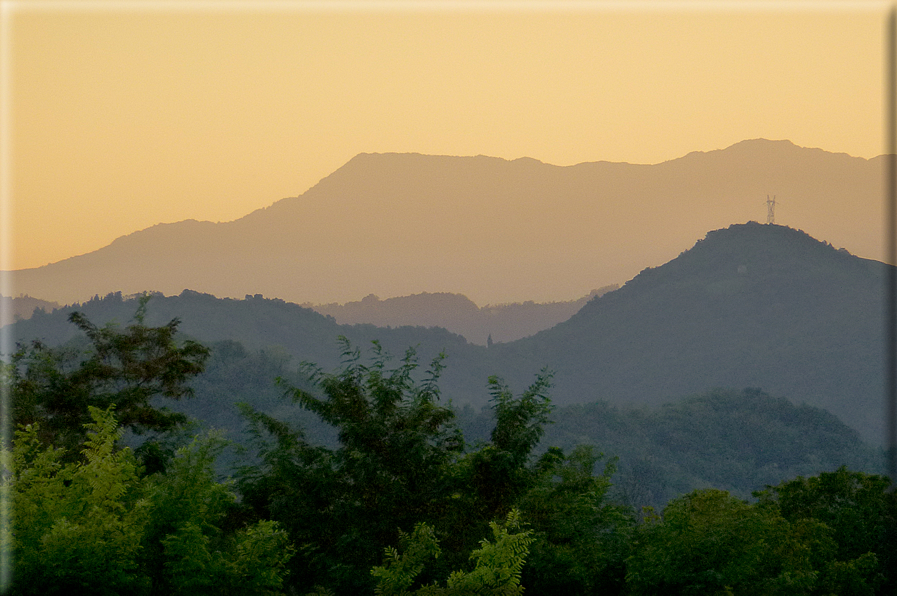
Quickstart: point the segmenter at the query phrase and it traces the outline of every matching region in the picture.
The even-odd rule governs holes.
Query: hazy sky
[[[288,196],[297,196],[360,152],[393,152],[535,158],[558,166],[598,160],[656,163],[697,151],[719,149],[750,138],[789,139],[794,143],[868,158],[883,153],[884,53],[887,2],[530,3],[226,2],[1,2],[2,11],[3,269],[34,267],[98,249],[116,238],[157,223],[190,219],[229,221]]]

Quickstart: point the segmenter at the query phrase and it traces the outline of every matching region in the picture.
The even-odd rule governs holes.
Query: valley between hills
[[[709,574],[730,593],[767,593],[743,586],[792,585],[795,572],[820,593],[844,593],[843,586],[860,586],[866,594],[889,594],[893,585],[894,492],[888,490],[884,448],[884,283],[888,265],[856,256],[787,226],[749,222],[710,231],[692,247],[660,266],[647,268],[618,288],[604,288],[558,316],[558,303],[480,308],[462,295],[437,293],[382,300],[374,296],[346,305],[328,305],[333,315],[258,293],[233,299],[186,289],[177,294],[113,292],[61,308],[35,301],[33,314],[1,328],[21,345],[12,384],[13,417],[35,422],[18,428],[14,486],[18,584],[45,582],[49,561],[64,574],[83,568],[87,557],[69,552],[115,552],[123,541],[84,539],[82,535],[125,536],[123,550],[146,552],[110,567],[136,569],[157,584],[222,585],[209,593],[232,593],[232,585],[267,583],[264,593],[349,594],[388,592],[383,579],[406,556],[442,555],[410,572],[425,575],[418,593],[483,593],[480,589],[443,592],[429,577],[477,583],[487,553],[512,549],[519,572],[512,583],[535,593],[663,593],[670,581],[704,588]],[[414,307],[454,303],[478,320],[485,346],[436,325]],[[506,317],[539,314],[543,329],[515,340],[488,341],[503,309]],[[340,323],[334,316],[379,313],[416,324]],[[143,432],[140,426],[162,420],[188,422],[171,430]],[[48,538],[61,528],[81,532],[58,546]],[[89,403],[95,423],[75,431]],[[83,505],[100,494],[110,513]],[[689,552],[685,561],[669,561],[670,553]]]
[[[859,258],[792,228],[750,222],[716,230],[668,263],[644,270],[621,287],[597,292],[570,317],[524,338],[483,346],[429,322],[421,311],[409,310],[415,325],[348,324],[301,305],[253,294],[238,300],[187,290],[175,295],[151,294],[146,321],[156,326],[178,317],[181,333],[213,348],[207,372],[195,381],[196,397],[173,406],[213,427],[224,428],[237,441],[245,425],[235,404],[244,401],[302,424],[324,444],[336,441],[331,430],[283,401],[274,380],[278,375],[302,383],[298,363],[309,360],[330,371],[340,364],[340,335],[367,354],[373,340],[398,358],[411,346],[423,364],[444,352],[446,367],[440,378],[441,395],[457,409],[468,436],[485,439],[489,421],[487,378],[497,374],[513,388],[525,388],[541,369],[553,370],[552,400],[556,424],[548,427],[543,444],[570,447],[587,442],[620,459],[620,486],[630,486],[630,498],[658,505],[697,486],[715,485],[745,496],[763,484],[844,464],[867,470],[880,470],[883,436],[883,263]],[[128,325],[137,309],[137,299],[113,293],[50,311],[41,310],[9,327],[18,342],[39,339],[50,346],[79,341],[77,329],[67,321],[70,312],[81,311],[96,324]],[[402,305],[404,301],[473,304],[462,296],[433,294],[392,300],[366,299],[367,306]]]
[[[48,556],[66,574],[88,559],[71,551],[107,552],[131,535],[121,552],[143,552],[124,562],[157,582],[268,582],[264,593],[374,593],[374,575],[396,572],[387,545],[411,554],[431,527],[446,554],[427,567],[421,584],[469,571],[471,555],[528,536],[514,516],[536,532],[519,580],[532,593],[661,593],[671,580],[701,594],[712,577],[715,593],[791,593],[797,580],[811,593],[892,593],[895,580],[893,496],[885,472],[885,280],[890,267],[877,260],[882,236],[875,229],[883,163],[760,139],[651,166],[597,163],[560,168],[532,160],[384,154],[358,156],[305,193],[227,223],[189,221],[159,225],[118,239],[100,250],[35,269],[12,272],[17,298],[0,298],[5,346],[18,345],[4,376],[18,428],[14,475],[43,480],[16,483],[20,586],[45,582]],[[770,184],[800,228],[753,221]],[[692,544],[713,555],[707,560],[670,562],[666,553],[689,552]],[[112,485],[106,517],[82,505]],[[796,516],[791,501],[812,497],[825,505]],[[64,529],[116,538],[58,540]],[[835,208],[847,195],[860,207],[845,215]],[[681,226],[671,213],[681,207],[695,215]],[[462,218],[463,209],[478,209],[479,218]],[[447,594],[431,584],[415,592]]]

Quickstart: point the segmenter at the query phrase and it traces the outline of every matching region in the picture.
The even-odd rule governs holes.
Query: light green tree
[[[213,467],[215,458],[226,443],[215,433],[195,438],[192,443],[178,450],[165,474],[147,478],[147,493],[150,504],[150,515],[142,538],[144,563],[153,578],[153,594],[189,595],[202,594],[266,595],[279,593],[286,574],[286,564],[295,552],[285,533],[276,523],[263,520],[240,530],[228,532],[223,527],[236,499],[230,485],[216,482]]]
[[[149,585],[148,578],[139,571],[140,538],[147,521],[148,504],[142,492],[135,458],[130,449],[115,450],[115,444],[121,434],[110,409],[105,411],[91,407],[90,412],[93,422],[86,425],[87,436],[82,453],[83,459],[76,463],[60,463],[64,452],[40,445],[38,424],[29,425],[17,431],[11,458],[12,467],[2,481],[11,498],[5,504],[13,508],[11,531],[3,536],[3,548],[12,550],[14,563],[13,591],[18,594],[62,594],[85,593],[99,594],[142,593]]]
[[[64,451],[41,444],[37,424],[18,429],[12,450],[3,452],[3,461],[9,464],[0,483],[0,489],[10,497],[2,502],[13,523],[0,534],[0,548],[12,555],[15,565],[10,594],[85,594],[246,594],[267,595],[280,593],[292,549],[283,531],[274,522],[262,521],[245,528],[225,531],[222,526],[228,505],[236,499],[229,486],[216,482],[212,473],[215,452],[221,441],[214,435],[202,437],[177,452],[167,473],[148,476],[139,475],[139,465],[131,449],[115,447],[121,433],[111,407],[105,410],[89,407],[93,422],[86,425],[86,439],[79,459],[64,458]]]
[[[521,574],[532,540],[531,531],[522,529],[518,510],[514,509],[508,515],[504,523],[490,522],[494,540],[483,539],[480,543],[480,548],[473,551],[469,558],[476,563],[471,571],[456,570],[451,573],[443,586],[432,584],[420,587],[412,592],[411,587],[429,559],[438,557],[441,552],[433,528],[425,523],[418,524],[410,536],[403,535],[402,552],[392,547],[386,547],[383,565],[374,567],[370,572],[378,581],[375,594],[386,596],[451,596],[474,595],[509,596],[522,594]]]

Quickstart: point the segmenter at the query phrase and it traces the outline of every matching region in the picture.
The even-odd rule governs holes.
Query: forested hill
[[[487,348],[468,344],[464,338],[440,328],[409,327],[385,328],[368,325],[340,325],[332,318],[295,304],[256,295],[239,299],[220,299],[210,295],[186,290],[177,296],[153,295],[148,304],[147,324],[160,325],[178,317],[181,321],[180,332],[205,343],[233,340],[253,351],[272,347],[288,356],[293,367],[304,361],[314,362],[327,369],[334,369],[340,362],[341,348],[337,340],[341,335],[347,337],[357,346],[366,351],[376,339],[390,353],[399,359],[410,346],[416,349],[422,363],[426,364],[444,350],[449,356],[448,367],[444,374],[445,389],[460,402],[480,405],[486,401],[486,380],[494,371],[486,360]],[[45,313],[38,311],[29,319],[16,323],[13,333],[18,342],[36,339],[55,345],[74,339],[79,333],[76,327],[66,322],[70,312],[80,311],[96,324],[114,323],[123,326],[133,319],[139,302],[135,298],[127,299],[116,293]]]
[[[556,398],[566,404],[600,398],[619,403],[656,404],[675,396],[699,392],[712,387],[760,387],[771,393],[827,409],[861,432],[865,439],[877,443],[883,441],[884,264],[851,256],[792,228],[751,222],[708,233],[705,239],[664,266],[644,270],[620,289],[591,301],[568,321],[525,340],[495,347],[503,362],[514,362],[526,369],[545,364],[557,370]]]
[[[559,404],[578,404],[604,400],[612,404],[657,404],[717,387],[757,387],[773,395],[825,408],[859,431],[864,439],[878,445],[883,438],[883,317],[882,298],[884,265],[850,255],[791,228],[747,223],[708,233],[705,239],[664,266],[645,270],[621,288],[590,301],[570,320],[531,337],[487,348],[468,344],[462,337],[443,330],[417,327],[381,328],[370,325],[342,326],[328,318],[297,305],[258,296],[236,301],[187,291],[176,297],[156,297],[150,301],[148,323],[160,324],[175,316],[183,319],[182,332],[207,342],[232,338],[252,350],[277,344],[296,361],[310,360],[332,369],[338,361],[337,335],[344,335],[360,346],[378,338],[387,350],[399,357],[408,346],[416,346],[424,363],[444,350],[448,356],[441,384],[445,397],[479,407],[487,401],[486,380],[493,373],[505,377],[515,389],[527,386],[543,366],[556,370],[552,399]],[[66,320],[71,307],[17,323],[14,334],[22,341],[41,337],[53,344],[73,336],[76,330]],[[123,325],[133,316],[138,303],[113,297],[92,300],[77,307],[98,324],[114,319]]]

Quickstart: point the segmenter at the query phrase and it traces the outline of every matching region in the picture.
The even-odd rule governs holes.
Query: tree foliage
[[[615,466],[614,459],[605,462],[602,473],[595,474],[603,455],[595,453],[590,446],[579,446],[566,456],[560,448],[549,448],[535,463],[536,478],[532,486],[517,502],[522,516],[534,531],[534,541],[527,566],[523,571],[524,583],[532,593],[562,593],[570,595],[619,592],[623,586],[625,575],[625,560],[628,555],[635,522],[634,512],[630,508],[611,502],[608,495]]]
[[[72,313],[68,319],[82,331],[88,343],[84,349],[74,346],[52,348],[36,340],[29,345],[20,347],[12,357],[7,382],[11,388],[12,423],[25,425],[39,422],[40,441],[62,447],[66,457],[74,456],[85,437],[85,425],[90,423],[90,407],[104,409],[115,403],[120,427],[137,433],[171,430],[188,420],[185,415],[154,406],[151,402],[156,395],[176,400],[193,394],[187,382],[202,371],[210,350],[200,344],[189,340],[178,345],[175,341],[179,320],[175,319],[160,327],[151,327],[144,324],[148,296],[143,296],[133,322],[123,330],[113,325],[98,328],[79,312]]]
[[[488,444],[471,453],[464,463],[464,481],[476,491],[477,505],[480,509],[479,516],[483,519],[493,519],[503,517],[523,493],[531,487],[536,475],[527,465],[532,452],[543,435],[545,426],[549,421],[551,405],[547,392],[551,383],[551,373],[543,370],[532,385],[519,396],[515,396],[500,378],[493,376],[488,379],[495,422]]]
[[[832,543],[832,550],[828,559],[820,564],[820,584],[833,593],[856,594],[893,593],[897,586],[897,497],[888,477],[855,472],[842,467],[832,472],[825,472],[813,477],[798,477],[755,493],[761,507],[772,509],[792,523],[816,523],[824,526]]]
[[[879,552],[884,559],[894,552],[879,540],[882,535],[864,533],[868,527],[882,524],[882,518],[875,515],[875,508],[893,498],[879,478],[841,470],[809,479],[800,478],[760,492],[759,504],[749,504],[714,488],[696,491],[672,501],[663,511],[663,517],[649,517],[640,530],[635,554],[627,561],[627,584],[632,594],[801,594],[827,596],[831,594],[865,596],[891,593],[882,574],[891,572],[880,565]],[[855,527],[841,523],[855,515],[866,518]]]
[[[372,364],[360,363],[360,353],[344,341],[344,368],[334,375],[309,366],[309,374],[323,395],[288,385],[289,398],[337,428],[340,447],[334,451],[310,444],[299,430],[247,407],[243,407],[259,443],[262,465],[245,468],[238,483],[245,502],[260,516],[280,520],[300,547],[295,570],[307,585],[324,584],[348,591],[371,588],[370,568],[377,560],[384,545],[394,541],[399,528],[410,528],[419,520],[429,519],[432,508],[450,497],[447,468],[462,444],[459,434],[451,427],[452,409],[438,404],[437,380],[442,367],[439,357],[431,364],[425,381],[417,384],[411,377],[418,365],[411,350],[395,368],[389,368],[387,355],[375,344]],[[263,442],[266,433],[275,439],[274,445]]]
[[[116,448],[121,432],[111,407],[105,411],[90,406],[91,421],[85,430],[87,435],[80,457],[66,463],[62,450],[40,444],[38,424],[19,427],[12,452],[3,455],[11,464],[0,488],[12,497],[3,505],[12,508],[12,525],[2,533],[2,548],[12,552],[15,563],[11,594],[246,594],[267,595],[280,593],[287,562],[293,553],[284,533],[273,522],[263,521],[246,527],[227,529],[223,524],[228,507],[236,498],[228,487],[215,481],[211,472],[214,450],[219,441],[213,436],[198,439],[177,452],[170,470],[164,475],[143,476],[138,473],[139,464],[130,448]]]
[[[441,403],[437,383],[443,367],[441,356],[433,361],[420,380],[416,378],[417,359],[411,350],[395,365],[375,342],[370,362],[363,362],[360,351],[343,339],[343,366],[337,373],[325,373],[313,366],[307,368],[317,390],[287,387],[288,396],[301,407],[313,412],[338,431],[339,447],[331,450],[309,443],[301,431],[245,406],[259,445],[263,465],[244,468],[238,483],[244,502],[258,517],[278,520],[287,528],[298,549],[292,570],[299,585],[322,585],[341,593],[358,593],[374,589],[370,570],[379,560],[385,546],[394,544],[400,532],[410,532],[423,522],[441,546],[443,555],[417,571],[423,584],[447,578],[453,572],[467,572],[468,558],[495,519],[505,519],[520,498],[535,486],[543,471],[535,467],[531,457],[548,421],[550,374],[543,372],[528,389],[516,397],[498,378],[489,378],[496,423],[489,443],[469,448],[453,422],[454,410]]]
[[[378,581],[375,593],[384,596],[456,596],[477,595],[512,596],[522,594],[521,574],[532,539],[532,531],[521,529],[520,514],[516,509],[509,513],[504,523],[490,522],[494,541],[481,540],[478,548],[471,553],[470,558],[474,563],[473,569],[468,571],[460,570],[453,571],[448,577],[444,587],[435,582],[418,588],[412,592],[410,588],[428,560],[439,556],[441,552],[433,528],[425,523],[418,524],[410,536],[401,533],[402,553],[391,547],[386,547],[383,565],[374,567],[370,572]]]
[[[663,518],[649,518],[641,529],[638,548],[627,564],[627,584],[633,594],[735,594],[778,593],[773,589],[776,582],[790,578],[799,578],[797,582],[790,582],[788,593],[798,593],[810,582],[812,570],[800,565],[789,567],[790,560],[782,554],[788,543],[788,524],[781,518],[732,497],[724,491],[707,489],[693,492],[671,502],[663,511]]]
[[[82,453],[83,459],[77,463],[63,463],[63,451],[40,445],[38,423],[18,429],[11,457],[12,466],[2,488],[12,494],[6,506],[12,505],[11,530],[4,538],[3,548],[12,549],[15,566],[13,592],[21,594],[61,594],[84,593],[115,594],[126,592],[139,593],[147,588],[147,577],[135,572],[139,566],[140,537],[147,520],[148,504],[141,494],[136,461],[130,449],[116,450],[113,446],[121,434],[110,412],[91,407],[89,412],[93,420],[85,429],[87,436]]]
[[[240,471],[236,484],[217,479],[213,465],[226,443],[217,432],[206,433],[166,455],[157,444],[161,466],[121,445],[122,430],[171,430],[184,419],[151,403],[156,396],[176,398],[189,394],[188,381],[202,369],[209,351],[197,344],[175,342],[177,319],[159,329],[144,326],[145,300],[131,326],[98,328],[81,316],[71,318],[85,334],[81,349],[51,350],[36,342],[18,351],[2,377],[13,391],[13,415],[20,424],[11,447],[2,452],[1,517],[13,522],[0,530],[0,547],[15,557],[12,594],[318,594],[401,594],[414,595],[519,594],[741,594],[874,595],[894,593],[897,545],[897,502],[887,479],[843,469],[765,487],[753,504],[716,489],[698,490],[671,500],[659,516],[648,510],[639,521],[630,508],[612,502],[615,462],[585,446],[535,453],[551,418],[550,373],[544,370],[530,387],[517,396],[497,376],[488,379],[493,428],[478,444],[467,444],[439,390],[443,355],[421,372],[413,349],[395,363],[375,341],[370,359],[343,339],[343,365],[333,374],[307,364],[307,386],[280,381],[291,403],[277,408],[292,421],[299,410],[329,426],[338,440],[334,447],[321,446],[284,420],[242,405],[258,456]],[[696,441],[696,432],[667,432],[668,445]],[[724,410],[730,401],[711,395],[694,403]],[[667,422],[683,416],[668,410]]]

